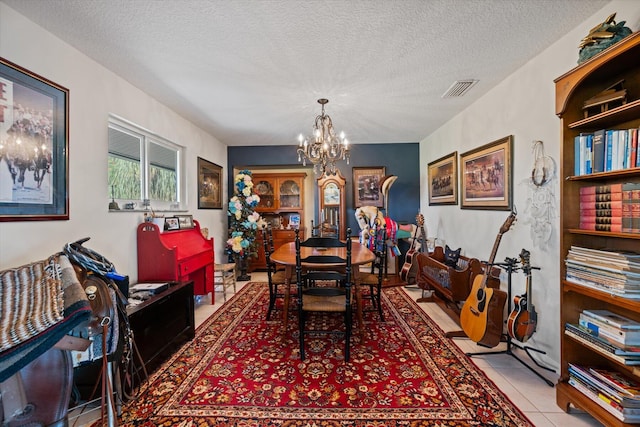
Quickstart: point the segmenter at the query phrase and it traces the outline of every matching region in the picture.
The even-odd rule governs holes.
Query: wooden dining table
[[[290,295],[290,284],[296,281],[295,275],[296,261],[296,251],[295,242],[288,242],[277,248],[271,255],[272,261],[285,267],[285,274],[286,280],[283,313],[283,334],[286,334],[288,323],[288,314]],[[371,262],[375,260],[375,255],[371,250],[356,242],[352,246],[351,254],[352,268],[352,282],[355,288],[356,310],[361,337],[363,337],[364,332],[362,310],[362,301],[360,289],[358,285],[358,278],[360,266]],[[303,258],[314,255],[337,256],[346,259],[346,248],[324,248],[300,247],[300,256]],[[306,263],[302,263],[303,268],[313,268],[314,264]],[[331,264],[322,264],[321,267],[326,268],[332,266]],[[344,267],[344,264],[335,264],[337,268]]]

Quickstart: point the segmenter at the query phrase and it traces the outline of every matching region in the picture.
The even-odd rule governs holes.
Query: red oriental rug
[[[249,283],[198,328],[194,339],[180,350],[152,376],[136,400],[124,406],[120,425],[241,426],[348,426],[352,427],[409,426],[533,426],[508,399],[443,332],[401,288],[388,288],[383,290],[384,324],[372,311],[365,320],[367,334],[363,343],[354,331],[351,360],[346,364],[343,358],[344,341],[341,336],[319,335],[306,338],[307,360],[300,362],[295,311],[291,312],[287,339],[282,339],[281,322],[277,315],[267,322],[268,291],[266,283]],[[322,318],[317,322],[330,323],[332,318]]]

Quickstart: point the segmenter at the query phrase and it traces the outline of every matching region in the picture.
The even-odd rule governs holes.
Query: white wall
[[[227,168],[227,147],[213,137],[140,90],[0,2],[0,56],[69,89],[70,108],[69,179],[70,221],[0,222],[0,270],[42,259],[60,251],[66,243],[85,237],[91,238],[86,245],[109,259],[120,273],[129,275],[134,282],[137,276],[136,226],[142,221],[142,212],[108,213],[109,196],[107,185],[107,120],[109,112],[116,114],[187,148],[186,152],[188,213],[209,229],[209,236],[215,238],[216,259],[221,259],[226,236],[227,210],[197,210],[197,156],[199,156]],[[227,194],[225,181],[223,194]]]
[[[425,183],[428,163],[454,151],[459,155],[482,145],[509,135],[514,136],[513,177],[513,200],[518,212],[516,224],[502,237],[495,261],[503,262],[507,256],[517,258],[523,248],[531,251],[531,264],[542,268],[533,272],[531,300],[538,312],[538,329],[526,345],[545,351],[547,356],[540,356],[539,361],[557,370],[560,358],[559,281],[560,263],[565,254],[559,254],[559,206],[560,124],[555,112],[555,88],[553,80],[577,65],[579,42],[590,30],[613,12],[617,12],[617,21],[626,20],[629,27],[635,32],[640,28],[640,1],[615,0],[530,61],[464,111],[419,143],[422,170],[421,181]],[[421,206],[430,236],[442,238],[453,249],[461,247],[465,255],[485,260],[489,257],[500,228],[508,216],[508,211],[461,210],[459,206],[428,206],[428,188],[422,187]],[[551,156],[557,165],[556,176],[538,192],[534,192],[531,177],[533,162],[532,143],[536,140],[543,141],[546,155]],[[549,196],[550,220],[553,231],[547,245],[535,245],[531,235],[532,207],[544,207],[543,196]],[[525,276],[519,272],[513,276],[512,297],[523,293],[525,288]],[[535,205],[529,204],[532,198],[536,199]],[[506,290],[506,283],[503,279],[502,289]]]

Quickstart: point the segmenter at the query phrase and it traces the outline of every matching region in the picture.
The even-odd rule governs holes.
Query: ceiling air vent
[[[464,95],[469,90],[479,81],[477,80],[458,80],[453,83],[449,88],[442,96],[442,98],[460,97]]]

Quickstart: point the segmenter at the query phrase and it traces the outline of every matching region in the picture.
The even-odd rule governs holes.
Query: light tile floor
[[[555,388],[548,385],[543,380],[513,357],[505,353],[495,355],[481,355],[472,357],[475,363],[509,398],[530,420],[537,427],[582,427],[601,426],[602,424],[589,415],[575,408],[568,414],[558,407],[555,400]],[[421,303],[417,304],[446,332],[460,329],[449,317],[435,303]],[[215,304],[211,305],[209,296],[203,298],[196,304],[195,315],[196,325],[200,325],[204,321],[224,303],[223,292],[216,292],[215,299]],[[454,342],[464,351],[468,353],[481,352],[488,350],[467,339],[455,338]],[[554,384],[557,380],[557,374],[538,368],[532,363],[528,363]],[[252,272],[251,277],[252,281],[267,281],[266,273],[260,272]],[[526,353],[516,348],[512,348],[512,352],[525,362],[530,362]],[[403,288],[410,295],[417,299],[421,296],[421,289]],[[506,344],[502,344],[491,351],[498,351],[506,348]],[[248,282],[238,282],[237,290],[239,290]],[[227,289],[227,301],[229,300],[233,290]]]

